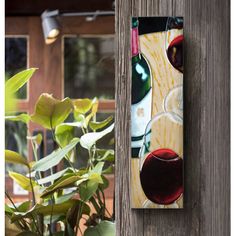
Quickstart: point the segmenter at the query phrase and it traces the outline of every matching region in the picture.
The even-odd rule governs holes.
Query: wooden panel
[[[86,21],[85,17],[70,17],[66,16],[68,17],[62,17],[60,21],[61,24],[62,34],[89,34],[93,35],[100,34],[106,34],[110,35],[114,34],[114,16],[99,16],[93,21]]]
[[[15,17],[9,17],[5,18],[5,34],[8,35],[28,35],[29,33],[28,23],[28,19],[27,18]]]
[[[136,236],[143,235],[154,236],[172,235],[179,236],[188,235],[215,236],[230,235],[230,177],[229,173],[230,161],[230,127],[229,123],[230,115],[230,64],[229,49],[230,41],[229,0],[224,1],[216,0],[142,0],[130,1],[116,0],[116,30],[117,34],[116,47],[116,155],[116,219],[117,235],[128,236]],[[130,15],[141,16],[164,16],[173,15],[184,16],[185,54],[184,96],[185,102],[184,129],[185,177],[185,201],[183,210],[130,210],[130,190],[127,182],[129,178],[130,136],[131,73],[130,58]]]

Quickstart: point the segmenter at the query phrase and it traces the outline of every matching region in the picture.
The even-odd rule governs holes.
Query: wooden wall
[[[193,236],[197,235],[206,236],[230,236],[230,97],[230,0],[116,0],[116,102],[116,205],[115,209],[116,213],[117,236],[163,236],[167,235],[174,236]],[[130,16],[172,16],[184,16],[185,52],[184,93],[184,107],[185,111],[184,118],[185,187],[185,201],[183,210],[130,210],[130,191],[129,187],[130,161],[130,105],[131,101],[130,40]]]

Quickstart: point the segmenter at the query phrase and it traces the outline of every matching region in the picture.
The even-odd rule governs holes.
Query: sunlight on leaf
[[[20,164],[27,166],[29,169],[29,165],[26,159],[18,153],[10,150],[5,150],[5,161],[9,163]]]
[[[108,118],[100,122],[96,122],[90,121],[89,123],[89,127],[94,131],[99,130],[97,129],[101,129],[103,128],[110,123],[113,119],[112,115],[111,117],[110,115]]]
[[[91,109],[93,102],[91,99],[86,98],[84,99],[77,99],[73,101],[74,109],[77,113],[84,114],[85,114]]]
[[[7,120],[14,121],[20,121],[24,123],[28,124],[31,118],[28,114],[24,113],[21,113],[23,114],[12,116],[5,116],[6,121]]]
[[[53,152],[47,156],[41,159],[33,165],[33,169],[36,171],[45,171],[56,165],[64,158],[66,154],[72,150],[78,143],[80,141],[79,138],[74,138],[68,145],[61,149],[60,148]]]
[[[85,134],[82,136],[81,137],[80,142],[81,146],[87,149],[91,149],[91,148],[96,142],[107,134],[111,132],[113,130],[114,126],[114,124],[112,124],[112,125],[105,129],[105,130],[98,132],[93,132]]]
[[[39,124],[45,128],[49,129],[54,128],[58,125],[62,123],[68,117],[71,112],[73,108],[71,101],[68,97],[62,100],[59,100],[52,97],[52,95],[44,93],[39,98],[36,104],[34,113],[31,117],[32,121],[38,124]]]
[[[73,122],[71,123],[63,123],[57,126],[56,126],[55,130],[55,134],[57,142],[62,146],[60,147],[64,147],[70,143],[70,142],[74,137],[74,128],[78,128],[81,127],[81,122]]]
[[[9,176],[20,185],[23,189],[28,191],[32,191],[30,183],[30,179],[29,178],[22,175],[18,173],[9,171]],[[37,185],[35,181],[32,180],[32,183],[33,187]]]

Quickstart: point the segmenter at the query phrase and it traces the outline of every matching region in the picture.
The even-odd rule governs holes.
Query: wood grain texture
[[[116,122],[116,224],[118,236],[161,236],[165,235],[176,236],[190,235],[211,236],[230,236],[230,122],[230,23],[229,19],[230,1],[212,0],[127,0],[116,0]],[[184,93],[184,132],[185,174],[185,197],[183,210],[130,210],[130,203],[129,174],[130,168],[129,160],[130,154],[130,110],[131,96],[130,33],[130,16],[168,16],[170,15],[184,16],[185,54]]]

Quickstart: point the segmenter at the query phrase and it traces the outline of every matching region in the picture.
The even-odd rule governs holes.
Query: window
[[[5,80],[7,80],[14,75],[19,72],[27,68],[27,37],[23,36],[17,36],[15,37],[9,36],[5,38]],[[17,98],[22,99],[26,99],[27,97],[27,85],[26,85],[20,89],[17,94]]]
[[[73,98],[92,98],[96,96],[100,99],[114,99],[114,79],[115,75],[114,70],[114,38],[110,36],[104,36],[100,36],[90,37],[83,36],[77,37],[64,37],[64,70],[65,96]]]

